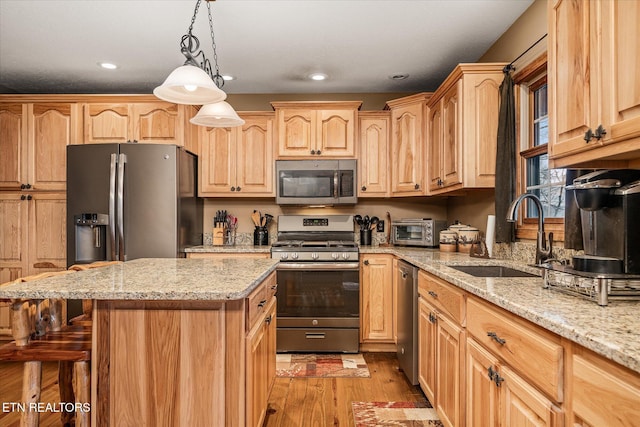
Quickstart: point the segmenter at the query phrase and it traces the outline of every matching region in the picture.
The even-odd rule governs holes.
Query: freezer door
[[[73,265],[76,261],[76,231],[74,216],[83,213],[109,214],[109,199],[111,160],[112,154],[118,154],[119,144],[88,144],[86,145],[71,145],[67,147],[67,266]],[[107,254],[110,259],[114,248],[112,243],[108,237],[107,242]],[[114,227],[109,227],[106,235],[110,235]]]
[[[152,144],[121,144],[120,149],[120,158],[125,160],[123,172],[122,192],[123,222],[122,226],[124,257],[124,261],[140,258],[173,258],[179,256],[178,233],[178,198],[177,161],[178,147],[174,145]]]

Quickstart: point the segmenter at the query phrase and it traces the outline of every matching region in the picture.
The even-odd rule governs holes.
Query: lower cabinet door
[[[435,407],[444,425],[454,427],[464,425],[463,417],[464,403],[461,395],[464,385],[462,374],[464,370],[465,340],[464,330],[444,315],[439,314],[437,320],[437,346],[436,383],[436,402]]]
[[[563,414],[559,408],[555,406],[552,402],[521,378],[512,370],[505,366],[501,368],[500,376],[504,380],[500,382],[501,416],[501,421],[500,425],[509,426],[542,426],[555,427],[564,425],[563,418]]]
[[[467,341],[467,352],[466,375],[467,379],[466,418],[466,425],[476,427],[493,427],[498,425],[498,408],[499,390],[496,386],[493,379],[494,374],[498,372],[498,359],[485,350],[470,337]]]
[[[265,320],[266,316],[261,316],[247,336],[246,347],[246,423],[248,427],[262,426],[266,412],[268,392],[268,367],[267,361],[269,342],[267,333],[268,329]]]
[[[436,347],[437,327],[435,311],[421,296],[419,299],[419,320],[418,324],[419,348],[419,355],[418,359],[419,383],[421,388],[433,406],[435,407],[436,361]]]

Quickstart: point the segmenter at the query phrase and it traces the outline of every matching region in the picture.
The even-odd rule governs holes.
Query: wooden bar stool
[[[76,426],[86,426],[90,425],[90,414],[81,404],[90,402],[91,328],[80,325],[64,326],[64,301],[53,299],[46,300],[32,299],[11,300],[12,333],[15,340],[0,347],[0,360],[24,362],[22,399],[25,409],[21,416],[21,426],[37,426],[39,422],[39,412],[31,409],[39,403],[40,395],[42,362],[53,361],[60,361],[60,368],[66,363],[73,362],[73,375],[63,369],[59,369],[59,384],[61,395],[61,402],[75,403]],[[67,270],[59,272],[50,272],[18,279],[12,283],[30,281],[34,279],[75,272]],[[73,413],[61,411],[62,425],[71,425]],[[75,400],[73,396],[73,389],[75,389]]]

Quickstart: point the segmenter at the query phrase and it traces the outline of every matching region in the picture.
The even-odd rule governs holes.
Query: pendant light
[[[172,71],[163,84],[155,88],[153,92],[156,97],[172,103],[194,105],[203,105],[198,114],[189,121],[197,125],[212,127],[228,127],[241,126],[244,122],[228,103],[224,102],[227,94],[221,89],[224,84],[224,80],[220,74],[219,70],[210,4],[209,2],[214,0],[206,0],[207,4],[210,32],[212,42],[214,65],[215,69],[211,68],[211,63],[200,48],[200,41],[192,32],[196,17],[202,0],[197,0],[188,33],[182,36],[180,44],[182,53],[186,58],[185,64]]]

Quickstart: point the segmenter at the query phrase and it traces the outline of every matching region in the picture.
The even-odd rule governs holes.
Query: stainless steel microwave
[[[392,221],[391,226],[391,234],[390,239],[392,244],[397,245],[417,246],[426,247],[434,247],[439,245],[439,232],[447,228],[447,223],[443,220],[436,220],[428,218],[419,218],[417,219],[401,219],[396,221]]]
[[[280,205],[328,205],[353,204],[357,203],[356,184],[356,160],[277,160],[276,165],[276,203]]]

